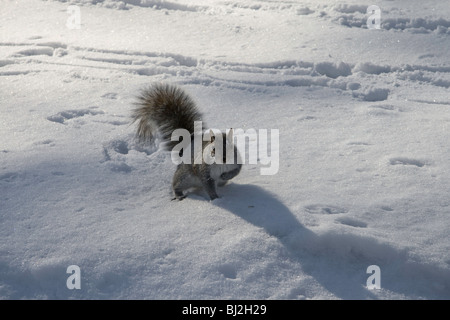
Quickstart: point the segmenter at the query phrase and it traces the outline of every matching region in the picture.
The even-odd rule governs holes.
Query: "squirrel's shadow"
[[[290,210],[273,194],[260,187],[253,185],[242,185],[233,183],[222,188],[221,193],[223,197],[216,200],[212,203],[230,212],[256,226],[262,228],[269,234],[276,237],[289,249],[294,249],[288,239],[291,234],[301,235],[302,239],[308,242],[312,241],[317,236],[312,232],[301,224]]]
[[[373,298],[373,295],[362,287],[358,282],[352,284],[353,290],[351,294],[338,283],[329,280],[329,274],[333,275],[347,277],[347,271],[345,268],[341,269],[335,269],[328,265],[328,258],[314,251],[323,240],[326,240],[301,224],[289,208],[285,205],[273,194],[260,187],[253,185],[241,185],[233,183],[221,189],[222,198],[217,199],[213,203],[219,207],[223,208],[239,217],[256,226],[262,228],[270,235],[276,237],[291,255],[292,259],[297,261],[306,267],[311,275],[320,283],[340,297],[347,298],[355,296],[363,296],[367,298]],[[323,272],[316,272],[315,268],[318,264]]]
[[[431,279],[442,284],[442,293],[436,297],[449,296],[450,282],[442,279],[448,279],[449,270],[418,263],[409,260],[407,251],[397,249],[387,243],[383,243],[373,238],[351,233],[343,233],[333,230],[324,233],[318,234],[302,225],[288,207],[278,200],[277,196],[255,185],[243,185],[232,183],[220,190],[221,198],[214,200],[213,204],[230,212],[259,228],[263,228],[268,234],[277,238],[290,254],[292,260],[302,265],[302,269],[320,283],[325,288],[340,298],[347,299],[372,299],[378,297],[370,290],[366,289],[365,285],[368,276],[366,272],[367,267],[375,262],[388,270],[388,266],[394,265],[395,280],[401,282],[397,286],[395,282],[383,281],[383,288],[405,294],[416,294],[414,290],[420,290],[425,297],[435,298],[432,291],[411,287],[408,277],[415,277],[421,279]],[[410,274],[403,275],[395,273],[395,268],[410,270]],[[302,292],[302,288],[297,288],[298,292]],[[295,289],[290,295],[295,296]]]

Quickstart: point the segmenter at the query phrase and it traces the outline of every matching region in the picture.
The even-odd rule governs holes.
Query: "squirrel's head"
[[[236,155],[237,151],[234,146],[233,133],[232,127],[226,134],[221,132],[216,134],[211,128],[209,131],[210,138],[206,147],[204,155],[211,159],[205,162],[211,161],[219,164],[232,163],[236,163]],[[227,155],[229,159],[227,163]]]

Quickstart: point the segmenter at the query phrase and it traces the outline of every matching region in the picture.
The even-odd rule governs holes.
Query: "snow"
[[[168,1],[132,0],[24,1],[2,0],[0,15],[0,257],[0,299],[450,299],[450,227],[449,210],[450,152],[448,146],[450,123],[450,36],[450,8],[445,1],[338,1],[174,0]],[[210,202],[202,194],[191,194],[182,202],[171,201],[171,181],[175,165],[157,143],[137,144],[130,115],[138,90],[155,82],[177,83],[197,101],[208,125],[223,130],[230,128],[279,130],[279,171],[274,175],[260,175],[261,163],[244,165],[240,175],[218,191],[220,198]],[[367,9],[373,3],[381,8],[380,29],[367,29]],[[367,288],[367,268],[372,265],[380,266],[381,289]],[[68,266],[79,265],[81,289],[67,288]],[[77,7],[81,25],[75,24]]]

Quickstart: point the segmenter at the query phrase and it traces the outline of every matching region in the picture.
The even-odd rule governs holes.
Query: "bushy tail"
[[[136,136],[142,142],[147,141],[154,138],[154,136],[158,131],[167,150],[171,150],[179,141],[171,141],[171,136],[173,131],[180,128],[188,130],[191,134],[194,133],[194,121],[201,121],[202,117],[191,97],[178,87],[166,84],[155,84],[141,92],[135,105],[137,106],[133,111],[132,115],[134,122],[138,122]]]

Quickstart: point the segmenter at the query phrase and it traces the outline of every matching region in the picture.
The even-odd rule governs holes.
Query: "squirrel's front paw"
[[[184,193],[181,189],[175,188],[174,189],[174,196],[175,196],[172,200],[172,201],[174,200],[178,200],[180,201],[184,199],[185,197],[186,199],[187,194]]]
[[[210,195],[210,201],[212,201],[220,197],[216,194],[212,195]]]
[[[181,195],[183,196],[176,196],[170,200],[172,201],[176,200],[180,201],[184,199],[185,197],[186,199],[186,195]]]

